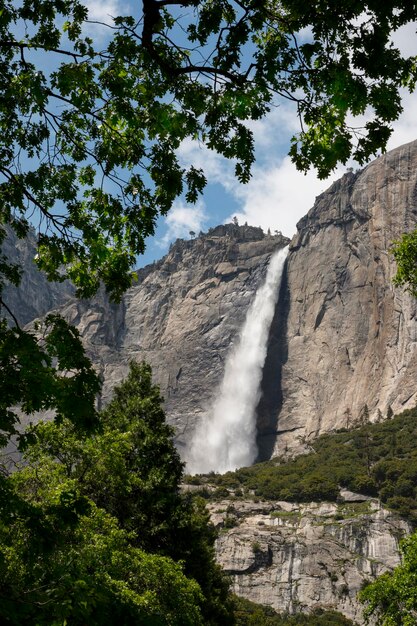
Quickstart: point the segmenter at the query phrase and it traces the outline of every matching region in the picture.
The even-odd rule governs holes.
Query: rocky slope
[[[283,451],[287,447],[297,447],[299,442],[339,427],[358,417],[366,404],[372,419],[376,417],[378,409],[385,415],[389,404],[395,412],[416,405],[417,348],[416,301],[401,289],[395,289],[391,282],[396,267],[389,251],[391,243],[402,233],[415,228],[417,221],[417,142],[412,142],[383,156],[358,173],[348,173],[317,199],[313,209],[298,223],[298,233],[292,240],[289,253],[285,306],[281,313],[281,325],[285,327],[284,340],[279,344],[280,361],[275,367],[273,385],[277,385],[283,401],[277,412],[278,416],[277,429],[281,434],[277,439],[275,452]]]
[[[366,500],[349,492],[344,492],[345,502],[338,504],[327,503],[299,505],[286,502],[220,501],[209,505],[212,521],[221,530],[216,545],[217,560],[232,579],[232,588],[237,594],[255,602],[272,606],[279,612],[308,612],[314,608],[335,609],[362,625],[362,607],[355,597],[363,584],[399,564],[398,543],[400,537],[409,532],[409,525],[382,508],[375,499]]]

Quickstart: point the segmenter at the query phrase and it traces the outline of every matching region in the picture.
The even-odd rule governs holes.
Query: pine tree
[[[344,416],[346,421],[346,428],[349,429],[352,424],[352,413],[350,408],[348,407],[347,406],[344,412]]]
[[[184,574],[198,583],[203,594],[201,609],[206,625],[219,626],[233,624],[226,579],[215,561],[214,544],[216,533],[210,522],[203,500],[181,494],[180,489],[184,466],[174,445],[172,427],[166,424],[159,387],[153,384],[151,367],[145,363],[140,364],[132,363],[127,378],[115,388],[112,401],[99,415],[100,427],[98,432],[81,440],[77,436],[71,423],[67,421],[62,424],[40,424],[37,428],[38,443],[31,455],[61,460],[67,476],[77,484],[81,494],[117,521],[122,531],[129,533],[131,545],[135,548],[183,563]]]

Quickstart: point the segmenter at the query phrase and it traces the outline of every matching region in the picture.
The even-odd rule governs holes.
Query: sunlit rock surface
[[[308,612],[316,608],[335,609],[363,625],[362,608],[356,597],[363,584],[399,564],[398,541],[410,531],[409,525],[381,507],[376,500],[369,499],[363,502],[294,504],[286,502],[221,501],[209,504],[212,521],[221,530],[216,545],[217,560],[231,577],[234,592],[252,601],[271,606],[279,612]]]
[[[417,349],[416,300],[401,289],[394,288],[391,281],[395,273],[395,262],[389,251],[391,243],[403,233],[417,227],[417,142],[412,142],[383,156],[358,173],[349,173],[318,197],[313,208],[298,224],[298,234],[293,238],[290,248],[284,318],[286,340],[281,345],[281,360],[274,372],[283,402],[278,416],[276,452],[299,447],[300,442],[336,428],[350,426],[367,404],[372,421],[377,417],[378,408],[385,417],[388,405],[396,412],[416,405]]]

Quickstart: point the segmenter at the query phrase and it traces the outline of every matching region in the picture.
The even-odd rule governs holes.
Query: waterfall
[[[256,435],[256,410],[261,394],[260,388],[263,368],[266,356],[268,336],[279,294],[282,275],[288,247],[275,252],[271,258],[264,283],[258,290],[248,312],[237,343],[227,356],[223,380],[217,398],[205,418],[199,423],[194,434],[187,463],[187,471],[191,473],[224,472],[252,464],[257,456]]]

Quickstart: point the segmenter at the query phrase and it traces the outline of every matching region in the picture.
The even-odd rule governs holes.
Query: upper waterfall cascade
[[[280,290],[281,280],[288,250],[287,246],[273,254],[269,263],[265,280],[258,290],[252,303],[249,308],[237,342],[232,348],[227,357],[223,379],[216,399],[205,417],[197,427],[192,440],[187,461],[187,469],[190,473],[223,472],[250,465],[255,461],[257,455],[256,436],[256,409],[260,398],[262,373],[267,351],[268,336]]]

